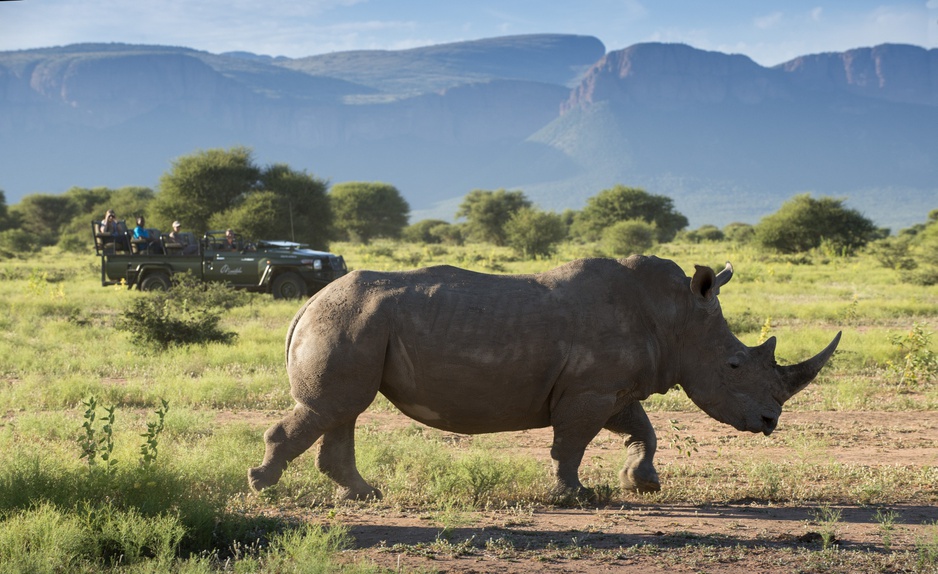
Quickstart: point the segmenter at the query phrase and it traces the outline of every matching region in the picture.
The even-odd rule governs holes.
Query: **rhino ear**
[[[691,281],[691,289],[694,294],[707,301],[718,295],[721,286],[726,284],[732,278],[733,272],[733,268],[731,264],[727,262],[724,269],[718,274],[714,274],[714,271],[710,267],[695,265],[695,274]]]
[[[690,289],[694,295],[701,298],[706,301],[710,300],[715,296],[718,289],[716,282],[716,275],[710,267],[695,265],[695,272],[690,284]]]

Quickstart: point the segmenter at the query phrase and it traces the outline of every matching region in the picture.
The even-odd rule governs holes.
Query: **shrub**
[[[725,240],[725,236],[723,231],[713,225],[704,225],[696,230],[689,231],[683,234],[683,237],[688,241],[693,243],[714,242]]]
[[[654,225],[656,240],[663,243],[673,240],[677,233],[688,225],[688,219],[674,209],[673,200],[669,197],[651,194],[641,189],[617,185],[610,189],[607,189],[588,199],[585,207],[576,217],[571,232],[588,241],[600,238],[606,229],[619,222],[635,220],[640,220]]]
[[[645,253],[655,244],[656,230],[654,225],[641,220],[619,221],[603,231],[603,243],[612,254],[622,256]]]
[[[727,225],[723,228],[723,232],[725,239],[736,243],[748,243],[754,238],[755,234],[754,226],[748,223],[734,222]]]
[[[527,207],[515,212],[505,226],[505,233],[507,245],[511,247],[522,256],[528,258],[551,255],[556,249],[556,245],[566,237],[566,230],[560,216],[554,213],[546,212]]]
[[[764,217],[755,228],[756,239],[764,246],[783,253],[800,253],[819,247],[824,243],[845,254],[851,254],[871,241],[883,236],[881,230],[877,229],[872,221],[865,217],[856,210],[845,208],[842,200],[826,197],[815,199],[808,194],[801,194],[786,202],[776,213]]]
[[[160,351],[174,345],[203,344],[211,342],[232,343],[237,333],[223,331],[218,326],[222,311],[244,304],[248,297],[245,293],[232,290],[224,285],[216,283],[201,283],[191,273],[176,275],[173,279],[174,285],[167,291],[150,293],[133,301],[129,309],[122,312],[117,324],[119,330],[127,331],[147,345],[152,344]]]
[[[4,231],[0,232],[0,251],[12,255],[32,253],[38,251],[41,246],[41,238],[22,229],[9,229]]]
[[[450,225],[448,222],[436,219],[426,219],[407,226],[402,232],[402,239],[409,242],[416,243],[423,243],[436,244],[442,242],[442,238],[437,232],[437,230]]]

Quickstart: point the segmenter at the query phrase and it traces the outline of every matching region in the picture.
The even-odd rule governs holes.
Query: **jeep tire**
[[[142,279],[139,285],[139,289],[142,291],[165,291],[169,290],[172,284],[169,275],[161,271],[156,271],[148,274]]]
[[[274,299],[296,299],[306,297],[307,293],[307,288],[305,283],[300,276],[292,272],[287,272],[279,275],[273,280],[271,292]]]

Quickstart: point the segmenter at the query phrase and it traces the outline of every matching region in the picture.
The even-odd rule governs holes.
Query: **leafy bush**
[[[26,254],[38,251],[41,246],[41,238],[22,229],[9,229],[4,231],[0,232],[0,252],[10,255]]]
[[[764,246],[783,253],[799,253],[820,247],[824,242],[843,254],[851,254],[871,241],[883,236],[881,230],[877,229],[873,222],[855,210],[844,207],[842,200],[826,197],[815,199],[808,194],[801,194],[788,201],[775,213],[764,217],[755,228],[756,240]]]
[[[688,219],[674,209],[672,199],[665,196],[651,194],[641,189],[617,185],[610,189],[607,189],[588,199],[585,207],[576,217],[571,232],[586,240],[599,239],[606,229],[619,222],[638,220],[654,225],[656,240],[663,243],[673,240],[677,233],[688,225]]]
[[[177,275],[173,278],[174,285],[168,290],[152,292],[133,301],[129,309],[122,312],[116,328],[130,333],[146,345],[153,345],[160,351],[174,345],[203,344],[211,342],[232,343],[236,337],[236,333],[223,331],[218,326],[222,311],[245,304],[249,296],[245,293],[229,289],[225,285],[214,283],[202,283],[189,273]]]
[[[689,231],[683,234],[683,238],[688,241],[693,243],[710,242],[715,242],[725,240],[725,233],[714,225],[704,225],[696,230]]]
[[[754,238],[755,234],[754,226],[748,223],[734,222],[725,226],[722,231],[726,240],[736,243],[748,243]]]
[[[613,254],[619,256],[625,256],[644,253],[650,250],[655,243],[656,231],[655,225],[641,220],[619,221],[605,229],[602,236],[604,245]]]
[[[565,238],[566,230],[560,216],[554,213],[542,211],[528,207],[516,211],[505,225],[506,243],[522,256],[529,258],[541,256],[549,256],[555,252],[557,244]]]
[[[401,236],[403,240],[413,243],[420,243],[437,244],[442,242],[442,238],[434,231],[441,226],[449,226],[448,222],[436,219],[424,219],[408,226],[403,230]]]

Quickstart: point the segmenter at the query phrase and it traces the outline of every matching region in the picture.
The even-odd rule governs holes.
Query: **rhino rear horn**
[[[800,363],[789,366],[777,366],[776,368],[781,377],[784,389],[789,398],[807,386],[817,375],[826,364],[836,349],[843,333],[839,331],[830,344],[822,351],[812,358]]]

